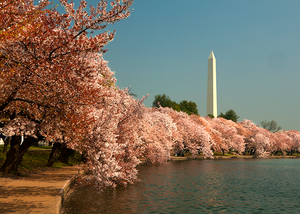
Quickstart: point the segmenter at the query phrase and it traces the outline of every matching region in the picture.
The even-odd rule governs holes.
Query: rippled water
[[[64,214],[89,213],[107,213],[111,214],[118,213],[207,213],[300,213],[300,159],[232,159],[230,160],[202,160],[180,161],[172,161],[160,166],[139,166],[139,177],[141,181],[129,186],[125,188],[109,189],[103,192],[99,193],[92,188],[80,187],[70,194],[64,205]]]

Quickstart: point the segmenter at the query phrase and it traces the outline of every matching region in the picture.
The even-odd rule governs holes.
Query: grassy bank
[[[24,155],[22,163],[19,165],[18,170],[18,175],[21,176],[27,176],[31,174],[44,172],[45,171],[50,170],[53,168],[59,168],[67,166],[77,165],[81,163],[80,162],[81,156],[77,153],[76,152],[74,156],[71,156],[69,160],[69,164],[62,163],[58,161],[54,163],[52,167],[47,167],[46,164],[50,155],[52,147],[46,146],[42,146],[38,147],[30,147],[30,148]],[[2,153],[3,149],[3,145],[0,145],[0,166],[2,166],[6,158],[6,154]],[[8,176],[1,173],[0,172],[0,177],[4,177]]]

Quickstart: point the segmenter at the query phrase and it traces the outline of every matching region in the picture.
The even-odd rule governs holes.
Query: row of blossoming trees
[[[142,100],[135,100],[127,91],[116,88],[114,75],[101,55],[105,52],[104,46],[114,38],[114,34],[107,31],[98,34],[88,35],[92,31],[104,30],[106,26],[129,16],[132,1],[126,0],[121,1],[115,0],[109,5],[101,0],[96,9],[92,7],[89,13],[85,12],[86,2],[82,1],[75,11],[74,4],[64,0],[60,1],[67,13],[60,14],[54,8],[44,9],[49,5],[49,1],[41,1],[38,5],[34,5],[32,0],[2,0],[0,4],[1,39],[0,46],[0,107],[1,133],[11,137],[10,148],[6,155],[6,159],[0,170],[5,173],[16,172],[24,154],[32,144],[40,140],[63,144],[85,155],[86,162],[81,167],[86,173],[84,179],[101,187],[130,184],[138,178],[136,168],[142,157],[147,163],[158,164],[167,161],[170,157],[170,151],[188,149],[193,156],[200,154],[206,157],[213,157],[213,151],[226,153],[231,149],[240,154],[252,153],[259,157],[266,157],[275,152],[300,151],[300,134],[296,131],[287,131],[272,133],[259,127],[248,120],[238,123],[219,118],[202,117],[175,111],[169,108],[145,108]],[[20,141],[20,136],[24,136],[24,142]]]

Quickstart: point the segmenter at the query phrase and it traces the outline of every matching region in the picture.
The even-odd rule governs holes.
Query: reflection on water
[[[109,189],[99,193],[90,187],[79,187],[68,197],[64,205],[64,214],[89,213],[107,213],[111,214],[118,213],[209,213],[300,213],[300,188],[298,179],[300,178],[300,160],[278,159],[236,159],[232,160],[209,160],[173,161],[161,166],[139,166],[139,177],[141,181],[127,187],[120,187],[115,190]]]

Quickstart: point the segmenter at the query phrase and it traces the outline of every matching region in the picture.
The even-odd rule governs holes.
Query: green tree
[[[155,96],[152,106],[155,107],[159,107],[159,105],[163,107],[170,107],[170,108],[177,104],[178,106],[178,104],[170,99],[169,96],[168,96],[164,94],[162,95],[155,95]]]
[[[229,110],[225,113],[226,114],[220,113],[221,114],[217,117],[221,117],[224,118],[228,120],[233,120],[231,121],[237,122],[237,121],[239,117],[234,110],[231,109]]]
[[[181,110],[179,104],[174,101],[172,101],[172,106],[170,107],[176,111],[180,112]]]
[[[169,107],[179,112],[180,111],[186,112],[186,113],[190,115],[193,114],[199,115],[198,113],[197,106],[195,102],[189,101],[189,102],[185,100],[181,101],[179,105],[177,102],[171,100],[168,95],[162,94],[164,95],[155,95],[155,98],[152,104],[152,107],[159,107],[159,105],[163,107]]]
[[[260,122],[262,128],[268,129],[271,132],[277,132],[283,129],[282,128],[281,126],[278,126],[277,122],[273,120],[269,121],[269,122],[265,120],[265,121]]]
[[[210,117],[210,118],[214,118],[214,115],[210,114],[206,115]]]
[[[162,94],[164,95],[155,95],[155,98],[153,102],[152,107],[159,107],[159,105],[163,107],[169,107],[179,112],[180,111],[180,107],[179,104],[174,101],[171,100],[168,95]]]
[[[185,112],[190,115],[192,114],[199,115],[196,103],[191,101],[188,102],[187,100],[184,100],[180,102],[179,107],[180,105],[180,110]]]

